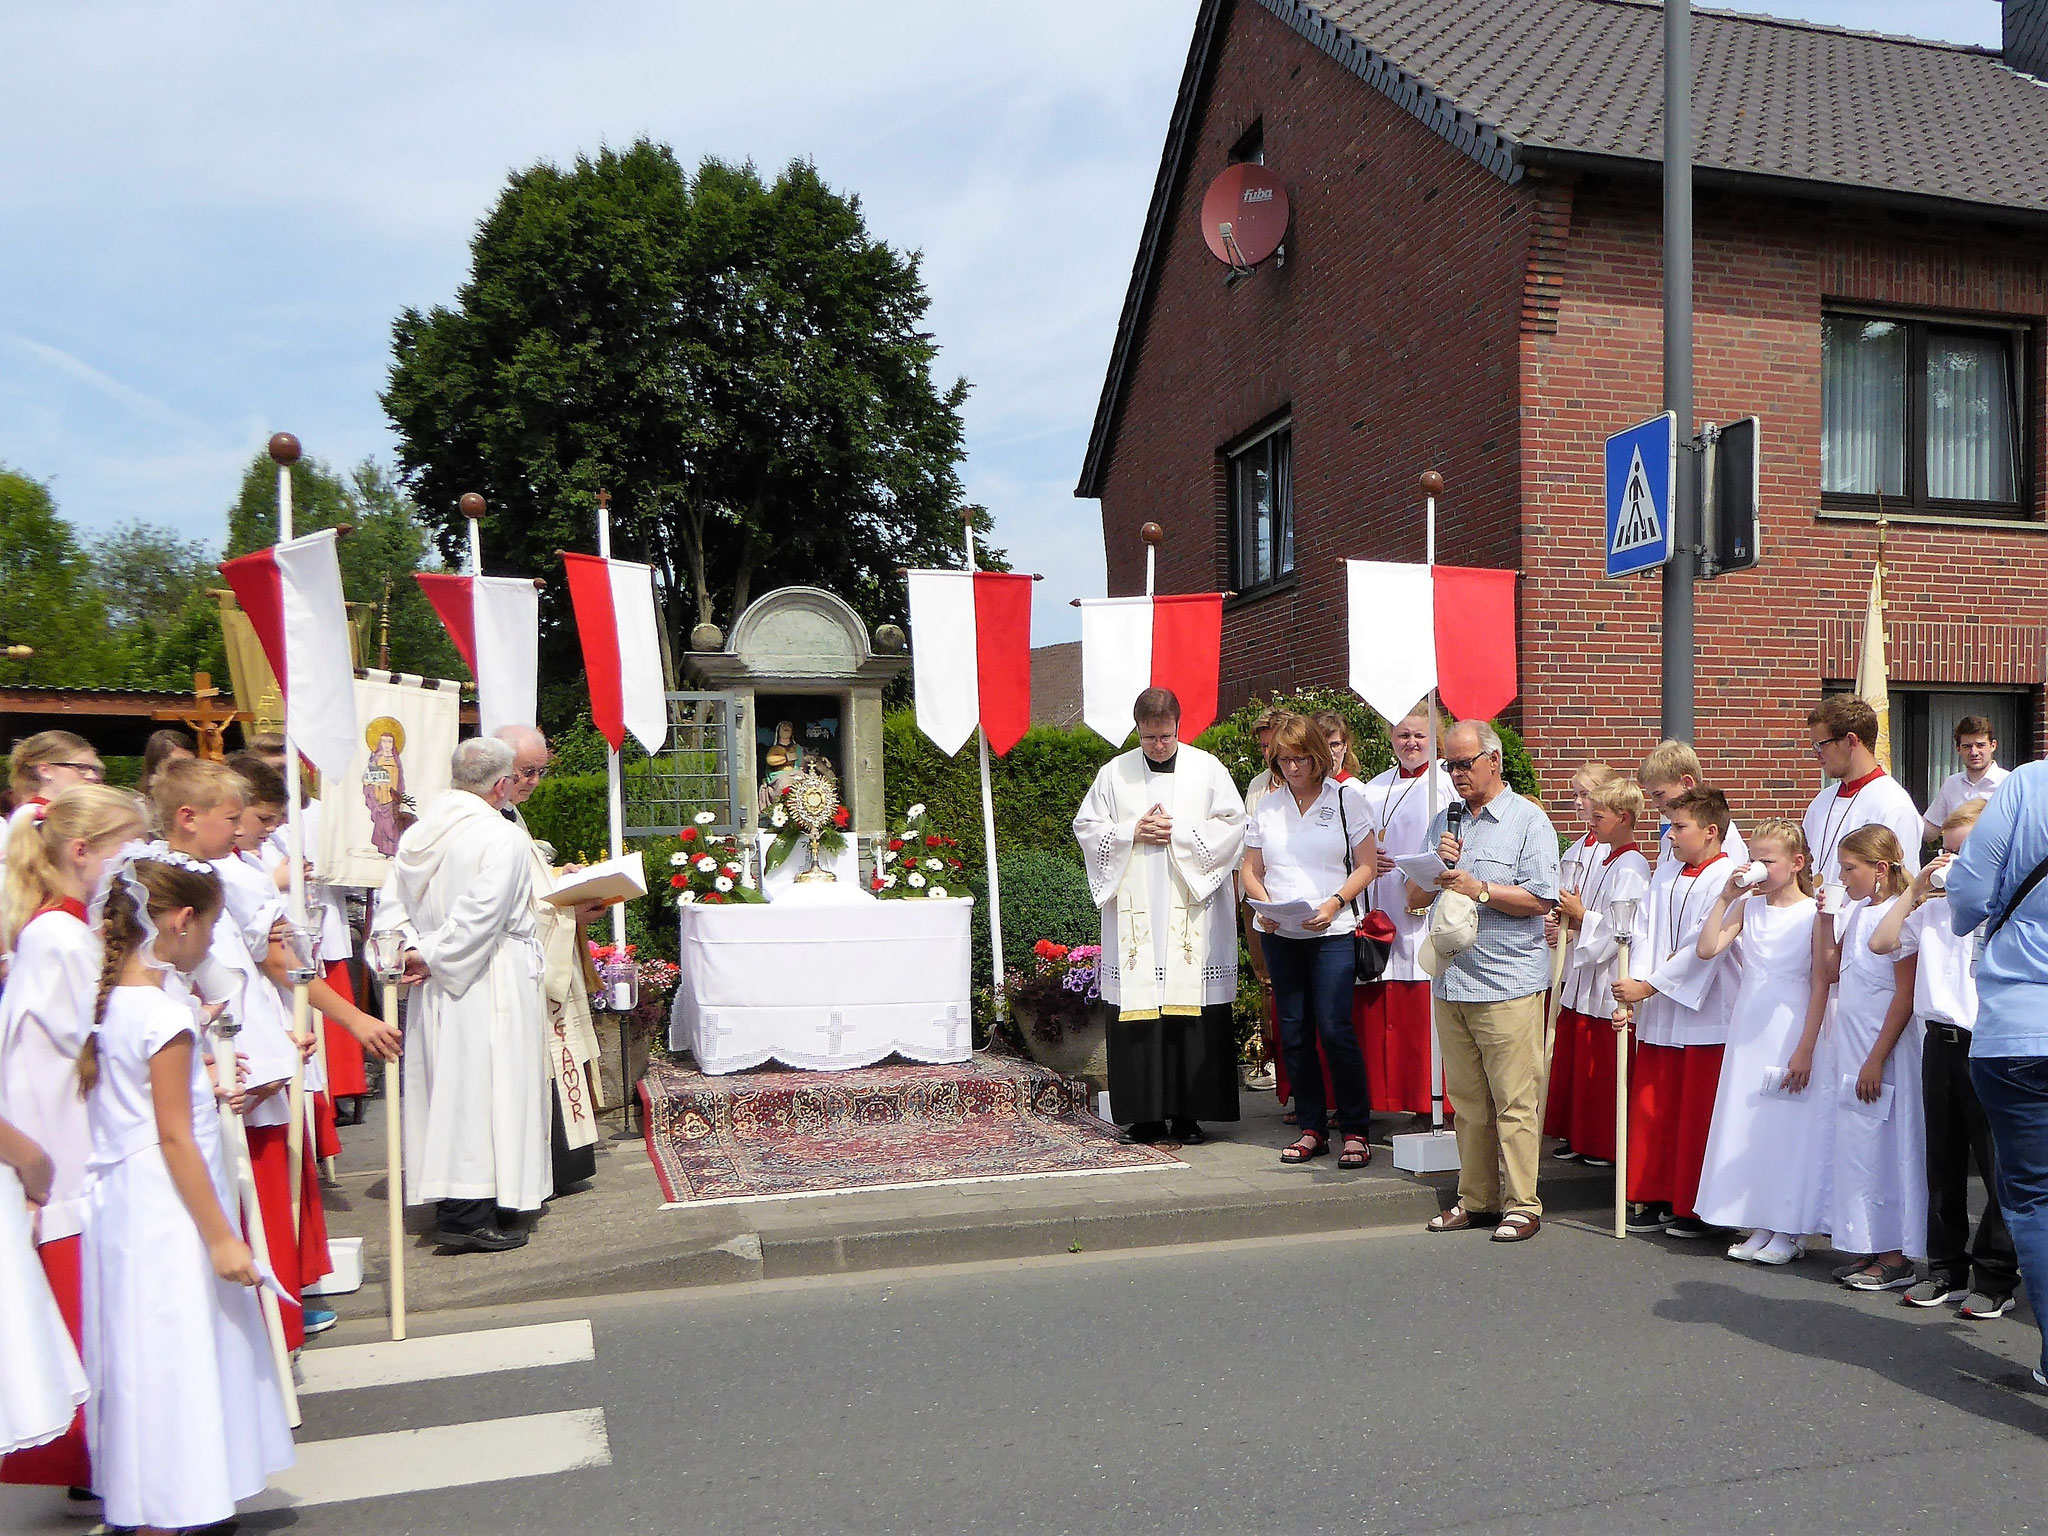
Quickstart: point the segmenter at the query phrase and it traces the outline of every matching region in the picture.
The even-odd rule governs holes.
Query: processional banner
[[[420,808],[451,789],[451,757],[459,739],[460,683],[372,669],[355,681],[356,716],[360,726],[347,772],[321,786],[320,846],[314,858],[317,878],[332,885],[380,889],[401,835],[417,818]]]

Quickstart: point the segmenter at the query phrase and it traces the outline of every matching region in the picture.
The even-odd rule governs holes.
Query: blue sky
[[[0,459],[52,485],[66,515],[89,532],[139,517],[217,541],[246,459],[274,429],[297,431],[310,453],[341,466],[392,451],[378,396],[389,361],[389,323],[402,308],[446,301],[467,272],[467,241],[510,169],[648,135],[673,145],[686,164],[707,153],[773,168],[808,155],[835,186],[859,193],[878,236],[924,252],[942,379],[969,378],[967,484],[1022,568],[1046,572],[1034,628],[1041,643],[1077,632],[1066,598],[1104,590],[1097,506],[1071,497],[1191,29],[1197,0],[975,0],[974,5],[807,3],[774,7],[608,1],[573,7],[527,0],[410,0],[317,8],[196,0],[13,2],[0,18]],[[1992,0],[1783,0],[1775,14],[1996,46],[2000,12]]]

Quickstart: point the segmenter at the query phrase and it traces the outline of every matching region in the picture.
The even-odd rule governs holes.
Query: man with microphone
[[[1445,761],[1455,796],[1432,824],[1429,834],[1447,871],[1435,880],[1438,904],[1423,951],[1423,965],[1433,973],[1433,1014],[1443,1056],[1446,1093],[1457,1108],[1455,1127],[1461,1168],[1457,1203],[1428,1223],[1431,1232],[1451,1232],[1494,1223],[1494,1242],[1524,1242],[1539,1230],[1541,1207],[1535,1188],[1542,1136],[1538,1120],[1548,956],[1542,922],[1558,895],[1559,855],[1555,830],[1543,809],[1506,786],[1500,736],[1485,722],[1467,721],[1454,725],[1445,738]],[[1452,909],[1475,904],[1477,920],[1468,946],[1438,940],[1458,913]],[[1421,907],[1430,894],[1410,882],[1408,904]]]

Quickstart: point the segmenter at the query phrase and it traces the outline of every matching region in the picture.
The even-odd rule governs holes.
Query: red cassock
[[[250,1127],[247,1132],[257,1195],[262,1214],[272,1267],[282,1287],[295,1298],[301,1297],[303,1285],[332,1272],[316,1163],[310,1147],[302,1165],[300,1229],[296,1245],[292,1240],[288,1126]],[[305,1339],[300,1307],[280,1307],[288,1349],[297,1350]]]
[[[83,1408],[79,1409],[67,1431],[56,1440],[0,1457],[0,1483],[55,1487],[92,1487]],[[60,1313],[76,1347],[82,1351],[82,1237],[75,1235],[40,1245],[38,1253]]]
[[[359,1097],[369,1093],[363,1047],[346,1028],[323,1015],[325,1036],[329,1094],[338,1097]],[[325,965],[324,979],[333,990],[351,1003],[355,1002],[349,964],[344,960],[328,960]]]
[[[1672,1046],[1637,1044],[1631,1071],[1628,1199],[1636,1203],[1667,1202],[1679,1216],[1693,1216],[1724,1053],[1724,1045]]]
[[[1610,1021],[1566,1008],[1559,1013],[1544,1134],[1559,1137],[1582,1155],[1612,1162],[1615,1157],[1615,1031]]]
[[[1430,1113],[1431,1104],[1431,984],[1425,980],[1381,980],[1357,987],[1354,998],[1354,1022],[1366,1063],[1373,1111],[1383,1113]]]

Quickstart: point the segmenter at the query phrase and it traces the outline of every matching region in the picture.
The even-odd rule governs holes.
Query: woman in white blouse
[[[1274,732],[1272,762],[1282,782],[1260,801],[1250,820],[1241,874],[1246,892],[1253,902],[1291,905],[1293,910],[1259,916],[1258,925],[1273,986],[1281,1043],[1294,1089],[1300,1138],[1281,1152],[1283,1162],[1303,1163],[1328,1152],[1328,1106],[1324,1101],[1322,1067],[1315,1048],[1319,1037],[1334,1089],[1336,1120],[1344,1142],[1338,1166],[1357,1169],[1369,1162],[1369,1096],[1364,1061],[1352,1025],[1356,900],[1372,878],[1376,863],[1371,806],[1357,780],[1337,781],[1329,742],[1313,721],[1294,715]]]

